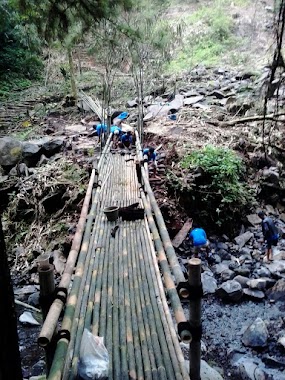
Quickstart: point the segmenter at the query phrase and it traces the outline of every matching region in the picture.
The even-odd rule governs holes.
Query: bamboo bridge
[[[185,342],[191,342],[190,328],[179,298],[189,296],[188,288],[169,237],[162,217],[149,183],[147,165],[139,165],[142,150],[137,135],[136,152],[123,154],[112,150],[112,141],[110,135],[98,162],[93,169],[75,236],[62,278],[38,339],[39,343],[49,353],[53,341],[56,345],[47,380],[72,380],[77,378],[80,345],[84,327],[95,335],[103,337],[109,356],[109,380],[130,379],[154,379],[185,380],[190,379],[178,338]],[[143,211],[143,217],[136,220],[125,220],[121,218],[113,222],[107,220],[104,209],[109,206],[125,207],[136,202]],[[58,323],[62,310],[64,310],[62,322]],[[166,294],[171,304],[172,314],[169,309]],[[173,318],[177,325],[176,329]]]

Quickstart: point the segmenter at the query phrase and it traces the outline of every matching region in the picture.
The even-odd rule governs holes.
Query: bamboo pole
[[[163,274],[165,287],[166,287],[168,296],[169,296],[174,313],[175,318],[177,323],[187,322],[180,300],[177,293],[176,289],[168,264],[161,240],[155,223],[152,215],[150,206],[143,191],[141,189],[141,197],[143,202],[147,217],[150,228],[152,233],[152,237],[155,245],[160,266]],[[189,343],[191,339],[191,333],[187,330],[183,330],[180,336],[183,342]]]
[[[152,258],[153,265],[150,266],[153,279],[154,283],[157,282],[161,298],[162,304],[162,308],[158,302],[158,307],[162,316],[165,314],[166,321],[174,346],[176,356],[179,363],[180,369],[184,380],[189,380],[189,375],[186,369],[185,364],[185,360],[179,343],[177,337],[174,327],[172,317],[166,300],[163,286],[158,265],[157,262],[154,247],[151,246],[150,255]],[[149,241],[152,241],[149,229],[147,223],[146,225]]]
[[[185,282],[185,278],[182,271],[168,233],[163,217],[156,201],[152,190],[149,182],[146,170],[142,166],[141,170],[144,187],[148,195],[150,203],[152,207],[156,220],[158,228],[168,260],[174,276],[177,283],[181,283]],[[186,288],[182,288],[180,292],[180,296],[184,298],[188,298],[189,294]],[[137,143],[137,151],[140,152],[141,150],[140,146],[137,132],[136,131]]]
[[[124,248],[126,252],[128,259],[128,270],[130,283],[129,286],[130,294],[131,316],[131,321],[134,339],[135,357],[137,369],[137,375],[139,380],[142,380],[151,378],[150,360],[148,355],[148,351],[146,346],[144,326],[142,322],[142,306],[138,302],[138,287],[137,283],[135,279],[136,273],[136,263],[132,254],[129,250],[127,246],[127,236],[131,237],[127,232],[126,228],[124,226],[124,234],[126,238],[123,240]]]
[[[192,290],[195,297],[191,297],[189,304],[190,317],[189,319],[193,334],[193,338],[190,344],[190,376],[191,380],[200,380],[201,356],[201,316],[201,294],[202,296],[201,287],[202,289],[201,280],[201,260],[197,258],[193,258],[189,260],[189,285]]]
[[[93,184],[95,175],[95,171],[93,168],[92,172],[81,212],[76,231],[69,254],[61,281],[58,288],[57,297],[51,306],[47,315],[44,323],[40,332],[38,340],[39,345],[45,347],[51,340],[53,334],[56,328],[59,317],[66,300],[68,289],[70,284],[71,278],[78,255],[84,230],[87,215],[90,201],[92,193]]]
[[[54,265],[49,264],[47,268],[42,268],[40,263],[38,267],[39,280],[40,286],[40,303],[43,317],[44,321],[48,313],[50,307],[53,301],[55,287],[54,276]],[[52,363],[54,355],[55,349],[55,342],[54,342],[46,347],[45,346],[46,366],[46,370],[47,374],[49,373]]]

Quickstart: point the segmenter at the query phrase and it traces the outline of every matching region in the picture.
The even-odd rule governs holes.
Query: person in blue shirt
[[[131,131],[128,131],[122,135],[120,141],[121,139],[120,147],[123,148],[130,148],[132,144],[133,140],[132,133]]]
[[[191,240],[194,247],[194,255],[197,259],[198,255],[198,254],[201,248],[206,248],[206,256],[208,259],[209,253],[209,242],[208,242],[205,230],[201,228],[195,228],[191,230],[189,234],[189,239]]]
[[[107,130],[107,126],[104,124],[96,124],[94,125],[93,126],[93,133],[92,133],[87,136],[91,137],[94,136],[98,136],[99,140],[100,143],[102,134],[106,132]]]
[[[161,178],[157,177],[157,163],[156,159],[157,157],[157,153],[156,153],[154,148],[152,147],[148,147],[143,150],[143,154],[144,162],[152,163],[153,167],[153,173],[156,178],[160,179]]]
[[[266,242],[266,251],[267,261],[273,261],[272,246],[276,246],[278,242],[279,236],[278,230],[273,221],[270,217],[266,216],[264,212],[260,211],[257,215],[261,218],[262,222],[261,221],[263,235]]]

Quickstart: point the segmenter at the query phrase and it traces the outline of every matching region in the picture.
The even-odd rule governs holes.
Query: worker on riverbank
[[[264,239],[266,243],[266,257],[268,262],[273,261],[272,246],[276,246],[278,242],[279,236],[278,230],[273,221],[270,217],[266,216],[264,212],[260,211],[258,214],[262,221],[261,223]]]
[[[132,131],[128,131],[121,136],[119,145],[121,148],[125,148],[130,149],[132,145],[133,141]]]
[[[121,137],[122,133],[123,133],[121,128],[115,125],[113,125],[112,127],[111,125],[110,131],[112,134],[112,138],[111,138],[113,142],[113,147],[116,148]]]
[[[94,124],[91,130],[92,130],[92,132],[88,134],[88,137],[98,136],[99,140],[100,143],[101,139],[101,138],[104,132],[105,133],[107,130],[107,125],[98,123],[100,124]]]
[[[194,228],[190,230],[189,234],[189,238],[192,242],[194,249],[194,257],[197,258],[201,248],[205,248],[206,250],[206,257],[208,260],[209,254],[209,242],[207,239],[206,233],[204,229],[200,228]]]
[[[143,154],[144,162],[148,162],[148,164],[152,164],[153,168],[153,173],[155,178],[159,179],[161,178],[157,176],[157,154],[154,148],[152,147],[148,147],[143,150]]]

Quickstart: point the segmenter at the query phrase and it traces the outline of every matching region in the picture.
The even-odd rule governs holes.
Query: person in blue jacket
[[[207,239],[206,233],[204,229],[200,228],[195,228],[191,230],[189,234],[189,239],[191,240],[194,247],[194,255],[197,259],[198,255],[198,254],[201,248],[206,248],[206,256],[208,259],[209,253],[209,242]]]
[[[122,135],[120,141],[121,141],[120,146],[122,148],[130,148],[132,144],[133,140],[132,133],[131,131],[128,131]]]
[[[156,157],[157,159],[157,154],[154,148],[152,147],[148,147],[143,150],[143,154],[144,162],[152,163],[153,167],[153,173],[156,178],[160,179],[161,178],[157,177],[157,162]]]

